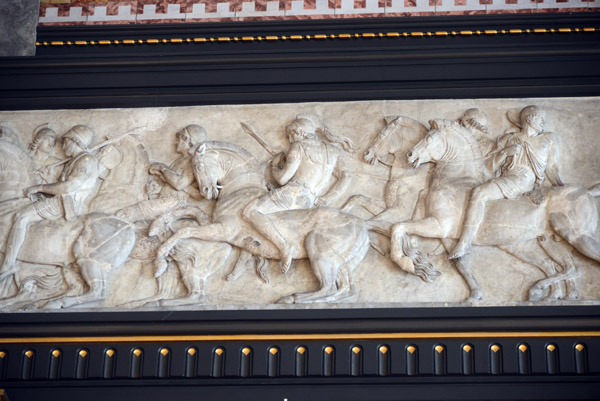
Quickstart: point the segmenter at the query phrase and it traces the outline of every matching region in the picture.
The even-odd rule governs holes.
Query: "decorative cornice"
[[[507,29],[466,30],[452,31],[430,31],[422,32],[418,31],[404,32],[353,33],[300,35],[270,35],[248,36],[229,36],[182,38],[142,39],[100,40],[63,40],[36,42],[36,46],[97,46],[120,45],[124,46],[140,44],[147,44],[152,45],[167,44],[172,45],[188,43],[197,44],[219,42],[244,42],[248,43],[256,41],[274,42],[280,41],[335,40],[368,39],[395,38],[412,38],[458,36],[478,36],[544,34],[555,34],[586,33],[600,32],[600,28],[593,27],[573,28],[564,28]]]

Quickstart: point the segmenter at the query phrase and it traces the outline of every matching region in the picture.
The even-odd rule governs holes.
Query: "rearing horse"
[[[538,207],[525,198],[514,200],[505,199],[488,202],[484,219],[473,241],[474,245],[497,246],[523,260],[533,264],[543,270],[544,266],[531,260],[530,253],[514,245],[530,240],[536,240],[550,258],[567,269],[561,277],[553,276],[553,272],[545,272],[551,277],[535,284],[530,291],[530,299],[536,300],[540,299],[546,287],[561,279],[572,278],[576,271],[570,248],[562,242],[548,241],[555,233],[585,256],[600,262],[600,244],[595,234],[598,227],[598,211],[594,197],[600,195],[600,184],[588,191],[583,187],[568,186],[545,188],[548,198]],[[394,224],[392,230],[392,258],[404,271],[413,272],[420,256],[408,236],[413,235],[430,238],[455,239],[459,237],[466,203],[471,189],[485,180],[482,154],[477,141],[469,130],[454,122],[446,120],[429,121],[432,128],[427,134],[408,154],[408,161],[414,168],[429,162],[436,164],[426,202],[426,218]],[[471,291],[471,296],[480,291],[467,263],[462,263],[463,274]]]

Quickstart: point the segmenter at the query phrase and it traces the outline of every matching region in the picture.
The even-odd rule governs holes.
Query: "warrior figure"
[[[345,191],[350,182],[350,176],[342,164],[342,150],[338,144],[345,148],[352,149],[352,144],[348,139],[335,136],[325,129],[325,134],[328,141],[321,140],[316,134],[315,124],[308,118],[299,117],[286,127],[286,133],[291,144],[287,156],[280,152],[271,162],[271,172],[273,177],[281,187],[272,190],[248,204],[243,213],[244,218],[258,231],[278,248],[280,252],[281,267],[283,274],[289,269],[294,251],[293,246],[288,245],[284,237],[277,228],[275,219],[268,215],[276,212],[289,210],[306,209],[329,204]],[[337,180],[325,195],[319,196],[331,178],[333,174],[337,176]]]
[[[0,270],[0,280],[17,272],[16,260],[24,241],[29,223],[45,220],[55,220],[63,218],[67,220],[72,220],[86,213],[88,204],[96,193],[99,182],[99,170],[98,161],[88,150],[94,139],[94,135],[91,129],[82,125],[76,125],[62,136],[64,151],[67,157],[72,159],[66,165],[58,182],[49,184],[42,184],[29,187],[24,190],[24,195],[34,201],[16,213],[8,236],[5,257]]]
[[[527,192],[535,203],[542,203],[537,194],[546,176],[552,185],[563,186],[558,169],[558,146],[555,134],[544,132],[545,112],[537,106],[526,106],[520,113],[520,131],[507,133],[498,137],[497,150],[493,157],[493,163],[494,171],[500,168],[500,175],[476,187],[472,191],[460,239],[450,255],[451,259],[459,258],[465,255],[469,250],[473,239],[484,216],[486,201],[501,199],[516,199]]]

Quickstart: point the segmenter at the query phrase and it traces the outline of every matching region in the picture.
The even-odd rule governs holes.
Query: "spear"
[[[270,148],[266,143],[266,142],[259,137],[250,126],[242,122],[239,124],[241,124],[243,131],[249,135],[257,141],[271,156],[275,156],[277,153]]]
[[[103,147],[117,142],[127,136],[133,135],[137,135],[139,131],[147,127],[137,127],[122,134],[112,135],[108,135],[105,141],[90,148],[87,152],[92,152],[99,149]],[[46,168],[50,167],[51,168],[59,166],[64,164],[72,160],[74,158],[70,157],[62,160],[53,164],[42,166],[35,171],[41,170],[42,168]]]

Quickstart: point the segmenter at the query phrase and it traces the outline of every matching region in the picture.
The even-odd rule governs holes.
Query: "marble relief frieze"
[[[600,160],[596,157],[600,148],[600,100],[596,98],[542,99],[388,101],[153,108],[0,112],[0,306],[3,311],[219,309],[439,306],[594,304],[600,300]]]

